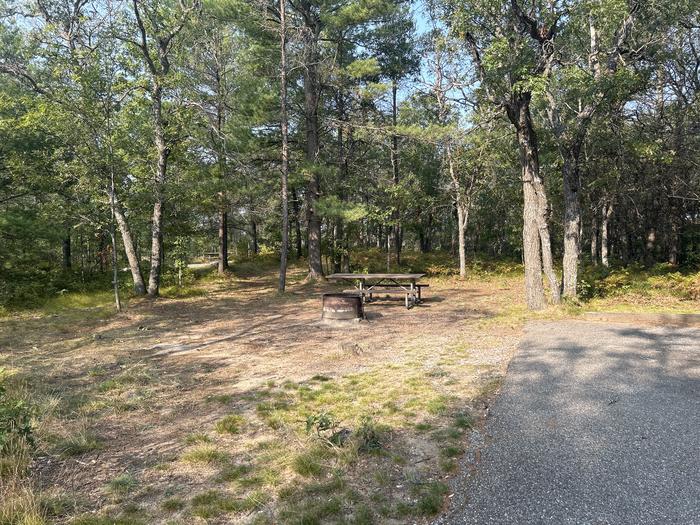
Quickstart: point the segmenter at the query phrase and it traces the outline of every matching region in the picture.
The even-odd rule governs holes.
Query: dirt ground
[[[368,321],[341,326],[320,323],[320,293],[341,288],[331,284],[313,286],[300,283],[300,274],[294,275],[288,294],[278,296],[274,274],[259,277],[233,278],[205,284],[205,295],[188,298],[132,301],[125,313],[107,316],[89,309],[62,314],[0,319],[0,366],[14,372],[39,401],[39,447],[30,472],[52,522],[109,523],[413,523],[427,520],[449,501],[443,481],[453,475],[471,427],[478,425],[516,347],[522,323],[511,311],[521,309],[521,278],[493,280],[430,280],[424,303],[408,311],[399,299],[381,299],[367,306]],[[352,447],[327,445],[339,430],[358,439]],[[233,414],[232,427],[217,423]],[[376,435],[377,451],[368,451]]]

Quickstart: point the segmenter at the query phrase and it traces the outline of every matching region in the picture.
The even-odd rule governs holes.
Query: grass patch
[[[228,454],[220,450],[214,445],[206,443],[189,450],[182,455],[182,460],[189,463],[198,464],[221,464],[226,462],[229,458]]]
[[[184,284],[181,286],[176,285],[163,287],[160,290],[160,295],[165,298],[174,299],[184,299],[189,298],[202,297],[207,295],[207,290],[196,285],[190,285]]]
[[[233,401],[233,396],[229,394],[217,394],[213,395],[207,396],[206,401],[211,402],[215,402],[226,405]]]
[[[185,437],[185,443],[188,445],[192,445],[206,443],[211,443],[211,438],[207,434],[199,432],[200,433],[194,433],[190,434]]]
[[[161,502],[161,508],[168,512],[175,512],[183,510],[186,506],[185,500],[179,497],[171,497]]]
[[[98,436],[88,429],[82,428],[76,430],[58,442],[56,446],[60,453],[64,457],[74,457],[86,454],[93,451],[101,449],[103,445]]]
[[[5,525],[48,525],[47,512],[42,508],[40,499],[32,486],[15,478],[8,483],[0,484],[0,524]]]
[[[249,494],[242,498],[236,498],[228,494],[215,490],[211,490],[206,492],[199,494],[192,498],[191,502],[192,514],[205,519],[211,519],[227,513],[242,512],[248,512],[256,509],[262,506],[269,501],[269,496],[262,492],[257,491]]]
[[[474,419],[472,415],[467,413],[463,413],[455,416],[453,423],[455,427],[459,429],[466,430],[472,428],[474,424]]]
[[[417,514],[425,516],[436,514],[440,511],[443,505],[445,495],[449,492],[449,488],[445,483],[439,482],[431,482],[422,487],[418,494],[418,499],[416,506]]]
[[[324,447],[318,446],[310,450],[302,453],[295,456],[292,462],[292,469],[298,474],[304,477],[318,477],[324,474],[326,470],[325,468],[324,461],[328,456],[328,450]]]
[[[124,513],[126,514],[115,516],[107,515],[95,516],[91,514],[86,514],[75,519],[70,522],[70,525],[146,525],[148,522],[132,513]]]
[[[142,386],[151,382],[153,378],[149,370],[142,366],[137,365],[129,368],[114,377],[104,381],[98,385],[98,390],[102,392],[109,392],[113,390],[121,389],[133,385],[138,385]]]
[[[281,522],[291,525],[314,525],[319,524],[334,517],[338,517],[343,512],[343,502],[341,498],[334,496],[329,498],[316,498],[309,500],[305,500],[302,504],[290,506],[281,510],[280,514]]]
[[[218,421],[215,425],[215,430],[219,433],[237,434],[241,432],[242,427],[245,423],[245,418],[239,415],[232,414],[226,416]]]
[[[126,472],[112,479],[108,484],[108,490],[114,497],[122,497],[127,495],[133,491],[137,487],[138,483],[137,481],[130,473]]]
[[[449,458],[454,458],[459,456],[463,453],[463,449],[458,446],[450,445],[441,449],[440,453],[442,457]]]
[[[76,498],[64,493],[53,494],[45,493],[39,494],[39,504],[43,515],[49,519],[62,518],[74,513],[78,510],[80,503]]]
[[[219,478],[223,482],[230,482],[239,480],[248,474],[253,471],[253,467],[249,465],[245,464],[240,464],[238,465],[229,465],[224,468],[221,472]]]
[[[432,481],[413,486],[412,491],[415,501],[410,503],[401,502],[396,505],[395,513],[400,516],[409,516],[413,515],[424,516],[430,516],[438,513],[443,507],[445,495],[449,492],[449,488],[445,483]]]
[[[428,413],[432,415],[442,415],[446,413],[448,409],[449,397],[440,395],[428,401],[426,408]]]

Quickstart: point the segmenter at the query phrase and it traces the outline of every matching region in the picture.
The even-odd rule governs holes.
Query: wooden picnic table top
[[[421,278],[426,275],[423,273],[335,273],[327,276],[328,279],[381,279],[404,280],[416,280]]]

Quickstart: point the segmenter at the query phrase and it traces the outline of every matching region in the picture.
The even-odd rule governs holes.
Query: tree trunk
[[[63,269],[68,270],[72,267],[71,256],[71,239],[69,234],[62,241],[62,253]]]
[[[296,254],[297,258],[301,258],[303,255],[302,238],[300,216],[300,211],[298,198],[296,188],[293,187],[291,190],[293,211],[294,215],[295,238],[296,244]]]
[[[341,272],[346,273],[350,273],[349,238],[349,233],[346,227],[343,232],[342,244],[341,265]]]
[[[579,191],[580,183],[578,146],[574,146],[565,156],[562,173],[563,177],[564,211],[564,244],[563,267],[563,297],[577,298],[577,283],[580,249],[581,212]]]
[[[656,245],[657,237],[657,233],[656,228],[652,226],[647,231],[645,237],[645,253],[646,265],[649,267],[653,266],[655,259]]]
[[[509,118],[516,128],[520,154],[524,200],[523,215],[523,259],[525,270],[526,301],[529,309],[542,309],[545,305],[542,275],[543,270],[548,279],[553,302],[559,302],[559,285],[553,266],[548,221],[549,208],[543,182],[540,175],[537,138],[532,122],[529,106],[531,95],[527,92],[516,95],[507,109]]]
[[[339,123],[337,134],[338,146],[338,164],[340,176],[339,197],[343,203],[347,202],[347,187],[349,175],[349,157],[351,154],[351,147],[346,149],[344,127],[347,121],[345,98],[343,90],[339,88],[337,96],[337,103]],[[334,264],[336,271],[349,272],[349,225],[345,224],[341,218],[337,218],[334,234]],[[352,141],[352,131],[348,131],[348,140]],[[342,45],[339,45],[338,54],[342,57]]]
[[[115,217],[121,236],[132,277],[134,294],[138,296],[146,294],[146,288],[140,266],[139,260],[135,246],[127,220],[119,203],[115,196]]]
[[[282,216],[281,235],[282,239],[280,251],[280,266],[278,286],[279,293],[285,292],[289,239],[288,182],[289,161],[288,148],[288,125],[287,102],[286,27],[286,0],[279,0],[280,20],[280,90],[281,136],[282,140],[281,149],[281,197]]]
[[[398,137],[395,132],[397,124],[397,115],[398,111],[397,102],[397,92],[398,88],[396,79],[392,77],[392,130],[390,155],[390,159],[392,167],[392,177],[394,186],[398,185],[400,176],[399,170]],[[396,257],[396,264],[400,265],[401,246],[399,216],[398,208],[392,212],[392,219],[391,234],[393,237],[393,241]],[[391,261],[390,248],[391,242],[388,241],[388,255],[387,266],[389,266]]]
[[[150,260],[151,264],[148,287],[148,295],[152,297],[158,296],[162,269],[163,253],[162,253],[164,189],[168,160],[170,152],[166,143],[163,117],[162,112],[162,88],[157,82],[153,89],[154,136],[157,153],[157,167],[154,186],[155,198],[153,209],[151,229],[151,255]]]
[[[669,228],[668,249],[668,263],[674,266],[679,265],[680,241],[681,223],[682,219],[677,209],[676,205],[671,205],[671,212]]]
[[[218,259],[218,274],[224,274],[228,268],[228,216],[226,208],[222,208],[219,212],[219,218],[218,241],[219,248]]]
[[[466,278],[466,231],[469,209],[468,203],[463,192],[458,175],[455,169],[451,144],[448,142],[445,149],[448,163],[448,169],[452,183],[454,193],[457,216],[457,239],[459,259],[459,264],[460,278]]]
[[[459,270],[461,279],[466,278],[466,229],[468,218],[468,210],[466,205],[458,202],[457,207],[458,233]]]
[[[613,207],[611,203],[606,203],[603,208],[603,212],[601,224],[601,244],[600,248],[601,254],[601,262],[604,267],[609,267],[609,228],[610,220],[613,211]]]
[[[320,194],[320,178],[316,169],[318,161],[320,132],[319,128],[318,109],[320,97],[320,82],[318,70],[318,40],[320,33],[320,20],[310,11],[306,17],[304,52],[304,108],[306,143],[306,149],[305,156],[311,172],[306,196],[307,200],[308,247],[309,279],[314,280],[323,279],[323,271],[321,255],[321,220],[316,211],[315,206]]]
[[[594,218],[591,225],[591,243],[590,248],[591,258],[591,262],[594,266],[598,266],[598,224],[596,219]]]
[[[257,255],[259,251],[258,238],[257,225],[254,219],[251,222],[252,251],[254,255]]]
[[[386,270],[388,274],[391,270],[391,239],[393,230],[391,226],[387,228],[386,239]]]

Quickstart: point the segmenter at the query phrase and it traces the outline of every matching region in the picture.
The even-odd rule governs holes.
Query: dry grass
[[[485,399],[497,391],[525,320],[533,317],[522,306],[521,278],[516,271],[501,275],[484,271],[464,282],[447,275],[431,280],[425,304],[407,312],[399,302],[382,300],[368,307],[369,322],[342,328],[319,324],[319,295],[334,285],[302,285],[303,272],[293,273],[289,293],[277,295],[273,273],[257,275],[247,266],[246,278],[208,279],[198,293],[174,294],[169,299],[133,301],[125,313],[105,319],[100,315],[79,316],[72,311],[0,319],[0,349],[0,366],[14,368],[30,387],[36,410],[37,447],[29,477],[13,476],[12,503],[28,516],[60,523],[193,523],[200,519],[213,523],[414,523],[428,520],[445,504],[446,479],[455,473],[472,427],[480,425]],[[537,319],[576,315],[582,308],[574,305],[537,314]]]

